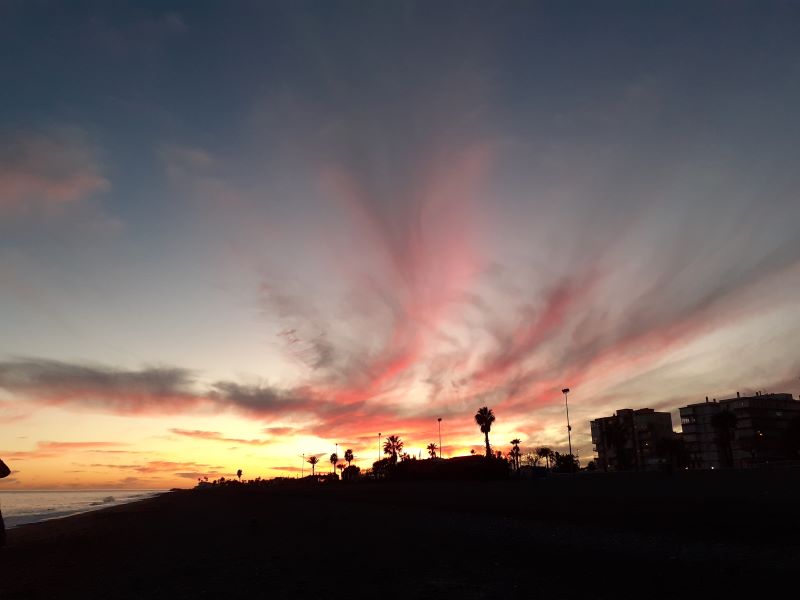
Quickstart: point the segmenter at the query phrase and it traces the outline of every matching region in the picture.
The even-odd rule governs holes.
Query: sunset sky
[[[569,387],[573,442],[584,464],[593,456],[588,421],[626,407],[668,409],[741,391],[800,392],[800,4],[780,2],[422,2],[0,2],[0,456],[15,471],[0,490],[63,487],[186,488],[202,475],[295,476],[305,455],[327,455],[351,447],[363,469],[378,457],[377,435],[399,434],[414,456],[436,439],[440,416],[446,457],[483,449],[474,411],[487,404],[498,417],[489,438],[502,451],[518,436],[524,450],[542,445],[567,451],[562,387]]]

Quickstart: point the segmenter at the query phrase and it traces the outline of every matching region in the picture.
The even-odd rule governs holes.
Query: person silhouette
[[[6,535],[4,523],[1,510],[0,513],[0,547],[5,546],[6,540]],[[8,476],[11,472],[8,466],[0,458],[0,479]]]

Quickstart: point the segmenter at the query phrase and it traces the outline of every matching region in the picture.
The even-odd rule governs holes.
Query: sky
[[[517,436],[524,451],[543,445],[568,450],[563,388],[568,387],[573,446],[584,465],[593,455],[588,421],[626,407],[668,410],[679,432],[678,406],[760,391],[800,393],[800,169],[800,5],[790,2],[132,2],[63,2],[0,0],[0,455],[14,471],[0,490],[75,487],[160,488],[192,486],[199,476],[295,476],[312,453],[326,471],[330,453],[352,448],[362,469],[378,458],[378,435],[399,434],[415,457],[437,438],[440,417],[445,457],[482,451],[483,437],[472,416],[483,405],[496,414],[489,441],[503,452]]]

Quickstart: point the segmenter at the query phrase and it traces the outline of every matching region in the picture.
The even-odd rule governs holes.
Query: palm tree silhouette
[[[546,467],[549,471],[550,465],[550,461],[553,455],[553,450],[548,447],[541,447],[536,450],[536,455],[545,460],[546,464]]]
[[[330,455],[330,461],[332,465],[332,472],[335,473],[335,468],[338,461],[338,456],[335,452]]]
[[[347,461],[349,467],[354,458],[354,455],[352,449],[348,449],[345,452],[344,457],[345,461]]]
[[[384,453],[390,455],[392,464],[397,462],[398,454],[402,451],[404,444],[398,435],[389,435],[386,440],[383,447]]]
[[[479,409],[475,415],[475,421],[479,426],[481,431],[485,436],[486,456],[491,459],[492,456],[488,434],[490,432],[492,423],[496,420],[492,410],[485,406]]]
[[[343,464],[339,464],[335,466],[337,467],[335,468],[339,469],[340,473],[340,478],[342,475],[342,473],[345,468],[345,465]]]
[[[307,461],[312,467],[312,476],[314,476],[315,472],[315,465],[318,463],[319,459],[315,456],[312,455]]]
[[[512,461],[512,464],[515,470],[519,470],[520,466],[521,451],[518,445],[522,442],[517,437],[510,442],[512,445],[512,449],[510,453]]]
[[[239,481],[241,483],[242,471],[241,469],[238,469],[236,474]]]
[[[436,444],[434,443],[430,443],[427,447],[428,453],[430,458],[436,458],[437,454],[437,450],[438,448]]]

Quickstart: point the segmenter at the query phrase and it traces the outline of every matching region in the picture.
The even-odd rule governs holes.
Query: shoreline
[[[3,516],[7,531],[20,527],[69,517],[144,500],[169,492],[169,490],[150,490],[98,489],[96,490],[9,490],[0,492],[0,510],[3,510]],[[28,494],[94,494],[98,495],[120,493],[136,495],[129,498],[124,497],[120,498],[115,497],[109,502],[105,498],[80,507],[59,509],[59,505],[51,507],[44,507],[37,512],[18,514],[13,507],[10,511],[1,501],[5,494],[21,495]]]

